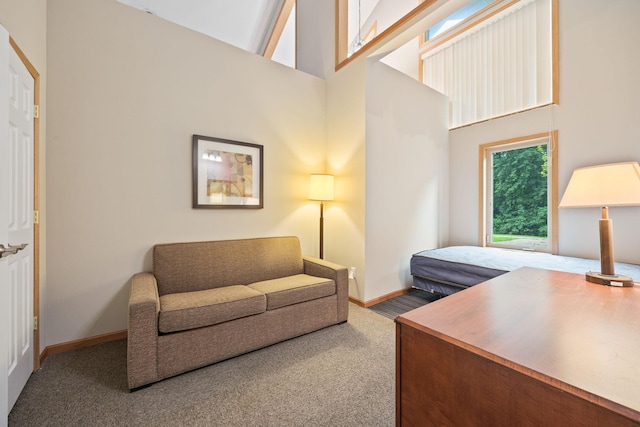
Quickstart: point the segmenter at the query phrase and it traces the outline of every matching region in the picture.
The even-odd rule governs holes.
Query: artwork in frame
[[[258,209],[263,208],[263,146],[255,144],[193,134],[193,208],[241,208]]]

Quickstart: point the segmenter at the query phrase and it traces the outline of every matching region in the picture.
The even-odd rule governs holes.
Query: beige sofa
[[[335,324],[345,322],[348,316],[348,281],[346,268],[320,259],[302,256],[298,237],[273,237],[236,240],[168,244],[157,244],[153,249],[153,272],[136,274],[132,279],[128,315],[127,373],[129,389],[135,389],[166,378]]]

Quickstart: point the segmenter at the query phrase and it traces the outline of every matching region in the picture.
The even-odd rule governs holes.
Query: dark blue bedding
[[[486,247],[468,246],[452,246],[443,248],[427,250],[414,254],[410,262],[410,271],[413,277],[413,286],[437,294],[448,295],[498,276],[505,273],[524,266],[583,274],[588,271],[600,271],[600,260],[553,255],[546,253]],[[635,282],[640,282],[640,265],[620,263],[615,263],[615,273],[633,278]]]

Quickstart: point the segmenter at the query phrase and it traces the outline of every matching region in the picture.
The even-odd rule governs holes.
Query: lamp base
[[[587,272],[585,274],[586,280],[590,282],[608,286],[625,287],[634,287],[634,282],[632,278],[626,276],[616,275],[608,275],[596,272]]]

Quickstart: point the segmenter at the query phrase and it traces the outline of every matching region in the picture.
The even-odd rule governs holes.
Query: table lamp
[[[320,201],[320,218],[319,222],[320,226],[319,236],[320,243],[319,254],[319,258],[323,259],[323,201],[330,201],[334,199],[334,176],[326,174],[312,174],[310,177],[309,200],[313,200]]]
[[[559,206],[561,208],[576,208],[597,207],[601,208],[602,217],[599,221],[601,272],[586,272],[586,281],[606,285],[629,287],[635,285],[632,278],[615,274],[614,267],[612,220],[608,216],[608,207],[640,205],[640,165],[636,162],[624,162],[579,168],[574,171]]]

